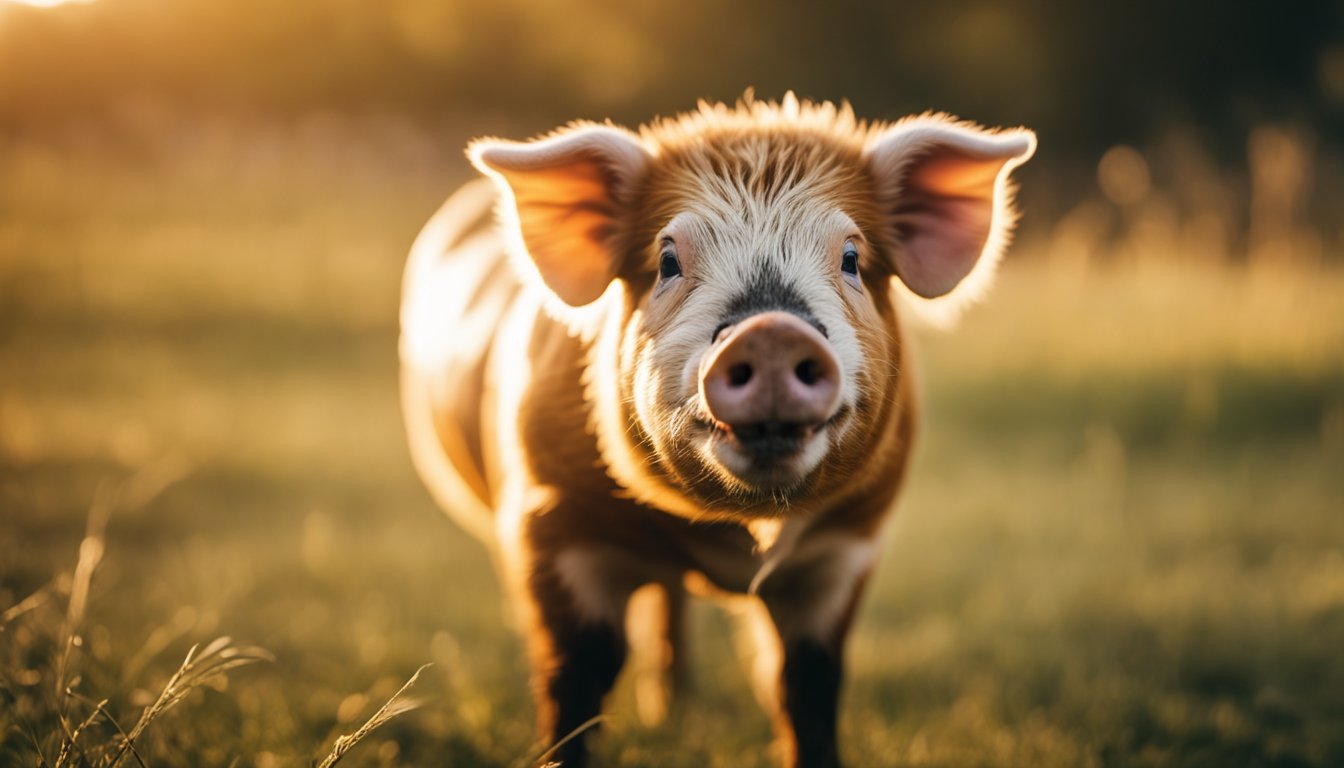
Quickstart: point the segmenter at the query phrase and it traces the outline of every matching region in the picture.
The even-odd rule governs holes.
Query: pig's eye
[[[842,261],[841,266],[842,272],[852,275],[857,275],[858,271],[858,252],[856,247],[852,241],[847,240],[844,245],[844,249],[842,253]]]
[[[659,273],[660,279],[668,279],[682,275],[681,265],[677,255],[675,245],[669,240],[662,242],[660,257]]]

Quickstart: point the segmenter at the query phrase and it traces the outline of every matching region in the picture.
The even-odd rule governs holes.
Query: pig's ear
[[[874,135],[865,148],[865,157],[876,184],[876,192],[899,242],[894,268],[903,283],[917,295],[930,299],[948,294],[977,268],[990,273],[1007,241],[1015,218],[1007,175],[1033,154],[1036,145],[1035,134],[1026,129],[991,131],[944,117],[931,115],[904,120]]]
[[[500,207],[507,224],[514,229],[543,282],[565,303],[578,308],[599,298],[617,274],[620,259],[612,241],[617,226],[648,163],[648,154],[634,133],[608,125],[586,124],[572,127],[545,138],[523,143],[492,139],[476,140],[467,151],[473,165],[495,181],[504,199]]]

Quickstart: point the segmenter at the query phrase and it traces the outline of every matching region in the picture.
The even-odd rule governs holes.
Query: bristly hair
[[[639,132],[647,147],[656,152],[658,147],[675,147],[682,143],[697,141],[707,133],[721,134],[768,131],[783,128],[793,131],[804,130],[861,146],[875,130],[885,126],[880,123],[872,123],[857,118],[848,100],[838,104],[826,101],[799,100],[792,91],[787,92],[781,101],[758,100],[750,88],[734,105],[700,100],[695,110],[668,117],[657,118],[640,127]]]

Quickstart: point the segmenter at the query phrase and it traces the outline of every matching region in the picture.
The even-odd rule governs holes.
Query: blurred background
[[[935,108],[988,125],[1029,125],[1041,138],[1037,156],[1017,173],[1023,221],[995,291],[951,333],[916,332],[927,419],[923,443],[851,648],[842,749],[854,765],[1344,765],[1344,173],[1344,2],[885,2],[526,0],[93,0],[0,0],[0,728],[0,762],[51,763],[69,727],[109,700],[80,743],[113,739],[112,718],[133,723],[193,643],[224,634],[268,648],[277,660],[213,680],[140,737],[138,750],[150,765],[306,765],[355,728],[423,662],[423,707],[378,731],[346,758],[347,765],[519,765],[536,754],[522,660],[484,550],[439,514],[409,468],[396,399],[396,317],[401,263],[420,225],[469,172],[461,150],[474,135],[526,138],[578,117],[636,123],[744,93],[851,101],[859,115],[883,120]],[[622,686],[598,748],[605,765],[770,766],[767,723],[747,694],[721,612],[697,605],[693,702],[662,728],[641,727]]]

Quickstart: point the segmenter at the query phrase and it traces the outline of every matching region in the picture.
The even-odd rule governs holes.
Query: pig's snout
[[[839,363],[826,338],[816,328],[790,312],[774,311],[755,315],[727,329],[717,347],[711,350],[700,367],[700,394],[705,408],[721,428],[725,428],[741,443],[757,443],[756,438],[805,437],[835,414],[839,406],[841,372]]]

